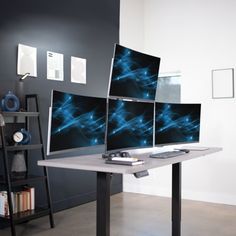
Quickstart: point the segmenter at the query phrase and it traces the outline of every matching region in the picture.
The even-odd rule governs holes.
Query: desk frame
[[[177,157],[165,159],[161,159],[149,158],[150,152],[134,155],[146,162],[142,165],[135,166],[115,165],[111,165],[105,164],[100,154],[89,155],[67,158],[63,158],[39,161],[38,164],[42,166],[61,168],[82,170],[87,171],[93,171],[97,173],[97,217],[96,221],[97,225],[97,236],[110,236],[110,192],[111,178],[112,174],[133,174],[168,165],[172,165],[172,236],[181,236],[181,179],[182,169],[181,171],[182,162],[201,157],[221,151],[223,148],[214,147],[201,151],[192,151],[189,153]]]
[[[97,236],[110,236],[110,190],[111,180],[112,176],[111,173],[101,172],[97,172],[97,209],[96,207],[97,212],[96,216]]]
[[[97,172],[97,212],[96,216],[97,228],[97,236],[110,236],[110,189],[112,174],[104,172]],[[172,236],[181,236],[181,176],[182,172],[181,163],[177,163],[172,165]]]

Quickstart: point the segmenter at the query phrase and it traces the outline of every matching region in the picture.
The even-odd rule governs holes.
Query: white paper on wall
[[[64,79],[64,56],[63,54],[47,51],[47,79],[59,81],[63,81]]]
[[[77,83],[86,84],[86,59],[75,57],[71,57],[71,82]]]
[[[27,73],[29,73],[31,77],[37,77],[37,48],[21,44],[18,44],[18,50],[17,69],[17,74],[20,75],[24,75]]]

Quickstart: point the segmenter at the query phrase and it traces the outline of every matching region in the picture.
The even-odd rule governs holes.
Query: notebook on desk
[[[144,161],[143,160],[131,161],[115,160],[106,160],[105,163],[107,164],[111,164],[126,165],[132,166],[144,164]]]
[[[139,165],[144,163],[144,161],[137,158],[131,157],[110,157],[104,162],[107,164],[112,164],[127,165],[133,166],[135,165]]]

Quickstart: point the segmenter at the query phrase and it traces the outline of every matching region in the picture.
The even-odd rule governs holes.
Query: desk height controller
[[[137,179],[138,178],[144,177],[149,175],[149,172],[147,170],[143,170],[145,171],[142,171],[134,173],[134,175]]]

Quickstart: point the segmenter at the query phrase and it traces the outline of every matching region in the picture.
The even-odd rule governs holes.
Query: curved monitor
[[[200,124],[201,104],[181,104],[159,103],[155,103],[155,145],[166,145],[171,144],[186,143],[199,142],[200,128]]]
[[[49,123],[48,146],[47,153],[50,154],[58,152],[70,151],[73,149],[92,146],[105,144],[106,111],[106,99],[104,98],[89,97],[66,93],[58,91],[52,91],[52,105],[50,109],[49,119]]]
[[[106,137],[107,151],[121,150],[128,149],[136,148],[153,147],[153,134],[154,112],[154,103],[146,102],[136,102],[132,101],[120,100],[109,99]]]
[[[142,99],[149,100],[155,100],[157,84],[158,75],[160,62],[160,58],[145,54],[116,44],[111,75],[109,96],[121,97]]]

